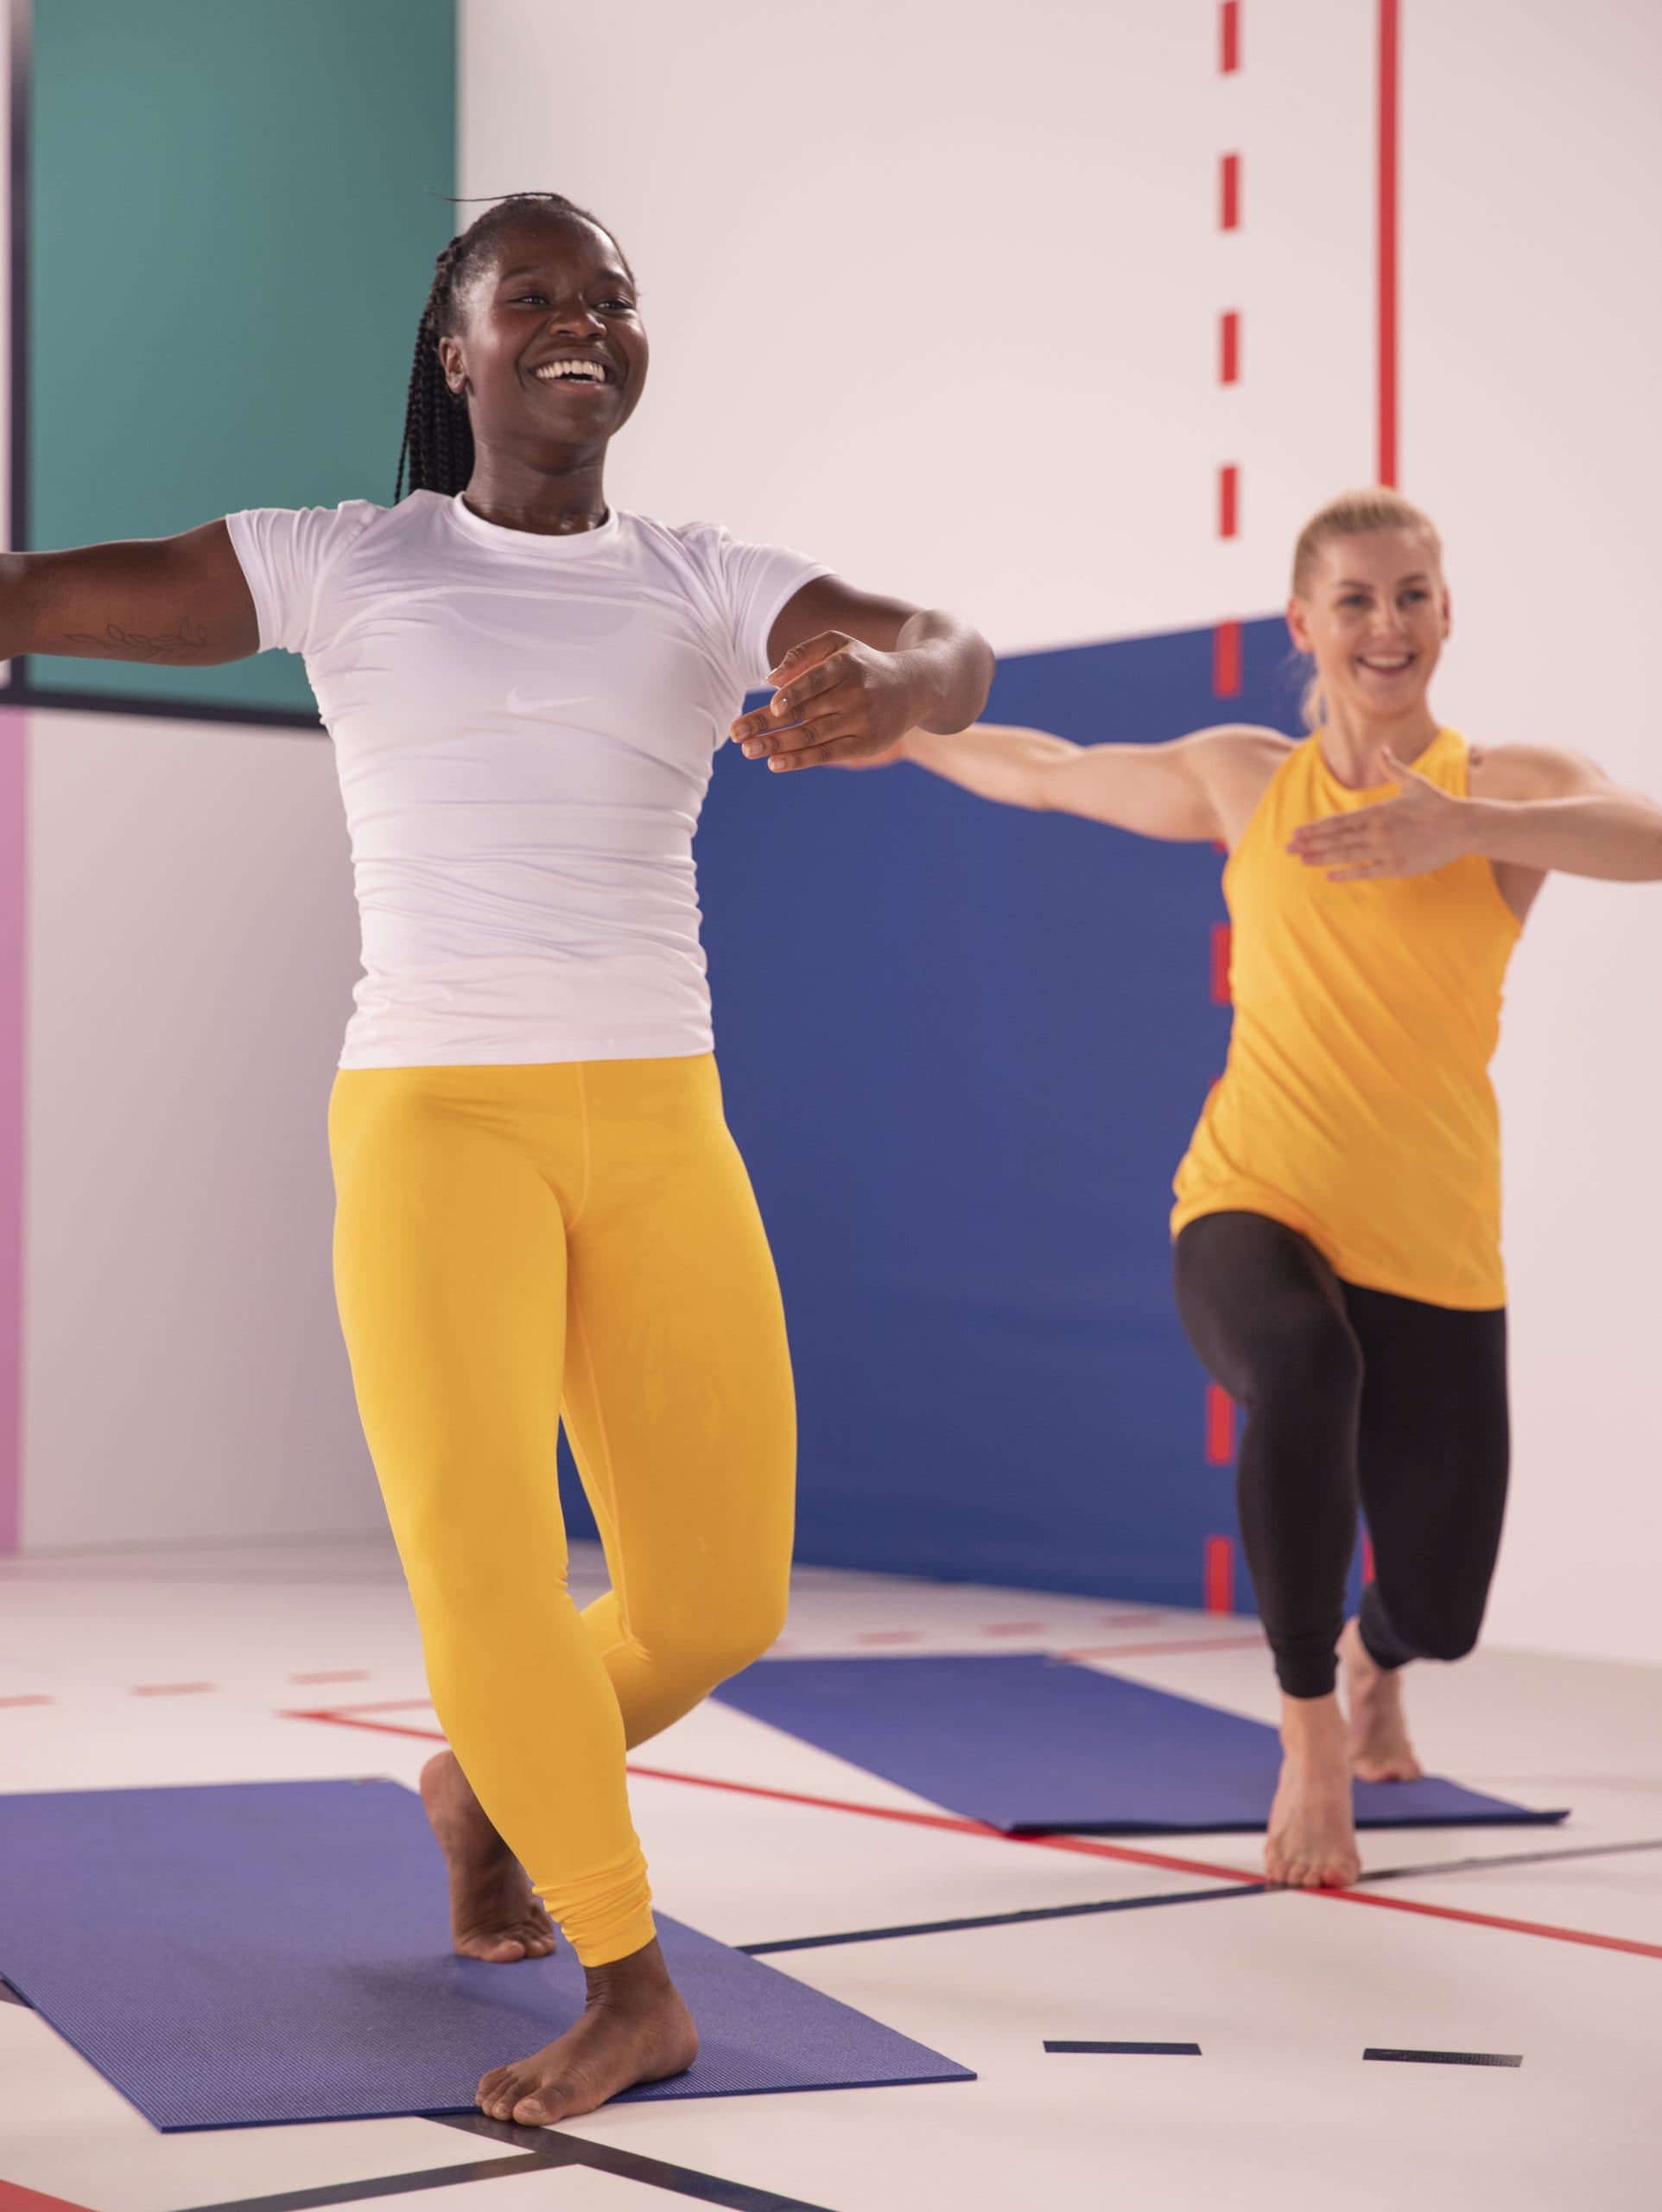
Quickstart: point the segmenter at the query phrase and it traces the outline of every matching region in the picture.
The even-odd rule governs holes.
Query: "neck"
[[[476,448],[474,467],[462,496],[467,506],[484,519],[498,526],[541,534],[570,534],[593,530],[605,520],[607,510],[603,485],[605,447],[541,454],[534,458],[481,446]]]
[[[1350,789],[1366,789],[1386,779],[1380,767],[1380,754],[1387,749],[1405,765],[1411,765],[1427,751],[1438,734],[1440,725],[1423,697],[1413,708],[1399,715],[1381,717],[1366,715],[1341,704],[1329,703],[1327,719],[1320,725],[1319,740],[1324,759],[1339,781]]]

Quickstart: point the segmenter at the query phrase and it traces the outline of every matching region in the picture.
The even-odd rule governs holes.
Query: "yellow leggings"
[[[745,1167],[725,1124],[714,1060],[705,1058],[342,1071],[331,1100],[330,1135],[337,1189],[336,1283],[359,1410],[419,1620],[434,1705],[468,1782],[586,1966],[625,1957],[653,1939],[650,1894],[626,1798],[625,1750],[665,1727],[775,1640],[786,1609],[793,1510],[796,1417],[783,1313],[772,1262]],[[580,1614],[567,1588],[568,1550],[555,1478],[561,1413],[604,1544],[612,1589]]]

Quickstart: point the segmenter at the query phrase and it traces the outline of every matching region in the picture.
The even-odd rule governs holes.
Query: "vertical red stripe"
[[[1231,1002],[1230,982],[1230,969],[1232,950],[1232,931],[1229,923],[1214,925],[1211,939],[1211,995],[1214,1004],[1227,1005]]]
[[[1232,153],[1221,156],[1220,179],[1221,208],[1221,226],[1226,232],[1239,229],[1241,221],[1240,207],[1241,194],[1240,157],[1239,154]]]
[[[1378,483],[1394,487],[1399,479],[1399,0],[1379,0],[1378,228]]]
[[[1220,26],[1221,69],[1223,73],[1234,73],[1240,68],[1240,0],[1221,0],[1220,10]]]
[[[1234,463],[1220,467],[1218,485],[1218,525],[1220,537],[1227,539],[1234,538],[1239,533],[1239,467]]]
[[[1206,1402],[1206,1458],[1208,1465],[1227,1465],[1234,1456],[1234,1402],[1215,1382],[1208,1384]]]
[[[24,1151],[24,1064],[27,905],[28,721],[22,711],[0,711],[0,1555],[16,1550],[20,1540],[22,1510],[22,1370]]]
[[[1375,1567],[1373,1548],[1370,1535],[1364,1531],[1362,1540],[1362,1578],[1364,1584],[1370,1583],[1375,1580]]]
[[[1240,381],[1240,319],[1239,311],[1224,311],[1220,319],[1220,381],[1225,385],[1233,385]]]
[[[1214,1613],[1231,1613],[1234,1609],[1234,1541],[1229,1536],[1214,1535],[1205,1540],[1203,1580],[1205,1611]]]
[[[1213,645],[1213,692],[1216,697],[1238,696],[1241,689],[1241,626],[1238,620],[1225,620],[1215,626]]]

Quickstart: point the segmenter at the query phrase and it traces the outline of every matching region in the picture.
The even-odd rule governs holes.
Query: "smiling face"
[[[637,305],[637,289],[618,246],[606,232],[583,218],[552,211],[530,211],[503,226],[491,239],[482,262],[461,282],[454,329],[440,339],[440,359],[451,391],[466,396],[476,447],[532,462],[601,449],[635,410],[644,383],[650,352]]]
[[[1368,722],[1397,719],[1419,709],[1449,628],[1449,602],[1436,547],[1420,530],[1405,526],[1327,536],[1318,547],[1288,608],[1288,623],[1297,648],[1312,656],[1329,712]]]

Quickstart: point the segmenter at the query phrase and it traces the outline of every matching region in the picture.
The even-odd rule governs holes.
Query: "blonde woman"
[[[979,725],[953,737],[913,731],[891,752],[988,798],[1091,818],[1156,838],[1223,842],[1234,936],[1232,1047],[1176,1178],[1175,1272],[1178,1310],[1198,1356],[1246,1414],[1239,1458],[1240,1522],[1282,1694],[1284,1763],[1266,1845],[1268,1878],[1299,1887],[1347,1885],[1359,1875],[1350,1779],[1412,1779],[1420,1772],[1403,1716],[1400,1669],[1413,1658],[1457,1659],[1474,1648],[1496,1557],[1507,1478],[1508,1430],[1498,1117],[1489,1074],[1508,959],[1548,871],[1623,880],[1662,880],[1662,806],[1616,788],[1587,760],[1533,745],[1475,747],[1437,720],[1428,694],[1450,620],[1438,535],[1425,514],[1393,493],[1364,491],[1337,499],[1313,518],[1297,543],[1288,619],[1295,644],[1315,660],[1312,734],[1298,743],[1272,729],[1226,724],[1166,744],[1079,746],[1037,731]],[[1376,1560],[1358,1619],[1342,1617],[1360,1497]]]

